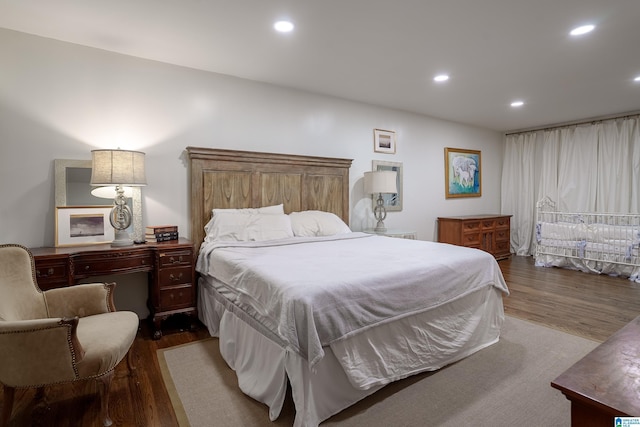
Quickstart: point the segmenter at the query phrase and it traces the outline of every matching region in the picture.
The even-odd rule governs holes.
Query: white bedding
[[[227,295],[237,305],[258,319],[278,336],[289,350],[301,355],[312,367],[320,361],[324,354],[323,347],[357,335],[373,327],[434,308],[485,287],[495,287],[508,295],[508,290],[496,261],[490,254],[479,250],[430,242],[390,238],[358,233],[330,237],[281,239],[277,241],[203,243],[196,268],[202,274],[214,277],[226,287]]]

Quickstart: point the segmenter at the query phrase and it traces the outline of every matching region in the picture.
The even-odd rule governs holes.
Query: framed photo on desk
[[[110,225],[109,216],[113,206],[61,206],[56,207],[55,228],[55,246],[72,246],[111,243],[114,239],[114,228]]]

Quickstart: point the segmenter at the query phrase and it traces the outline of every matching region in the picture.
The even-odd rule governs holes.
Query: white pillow
[[[284,214],[269,214],[246,212],[239,213],[235,212],[216,212],[209,225],[205,241],[209,242],[214,241],[261,241],[288,238],[293,236],[290,218]]]
[[[226,213],[249,214],[256,214],[260,213],[267,214],[284,214],[283,204],[257,208],[243,208],[217,209],[212,209],[212,217],[209,221],[204,227],[205,233],[205,242],[209,242],[215,239],[208,238],[209,237],[216,213]]]
[[[294,235],[301,237],[328,236],[339,234],[351,233],[351,231],[347,224],[344,223],[340,217],[332,213],[314,210],[294,212],[289,214]]]

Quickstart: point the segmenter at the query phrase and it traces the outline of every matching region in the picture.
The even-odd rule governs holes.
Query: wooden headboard
[[[212,208],[249,208],[283,204],[285,213],[307,210],[320,210],[335,213],[349,225],[349,169],[353,160],[346,159],[228,150],[192,147],[187,147],[189,160],[191,201],[190,211],[191,219],[191,237],[197,248],[204,239],[204,227],[211,217]]]

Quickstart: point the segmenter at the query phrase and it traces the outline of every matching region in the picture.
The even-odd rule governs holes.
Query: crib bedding
[[[575,222],[562,221],[554,222],[539,221],[536,225],[536,265],[548,267],[552,266],[569,268],[587,272],[627,277],[634,281],[640,281],[640,226],[636,225],[637,219],[627,219],[619,214],[614,219],[621,222],[627,221],[631,224],[611,224],[587,221],[591,216],[610,220],[607,215],[588,214],[558,214],[565,218],[573,218]]]
[[[301,355],[312,367],[324,357],[323,347],[362,333],[372,327],[425,311],[485,287],[494,287],[507,294],[508,290],[496,261],[487,253],[473,249],[430,242],[389,238],[361,233],[348,234],[319,238],[293,238],[262,242],[223,242],[203,244],[197,264],[198,271],[203,275],[215,277],[233,303],[257,319],[283,341],[287,349]]]

